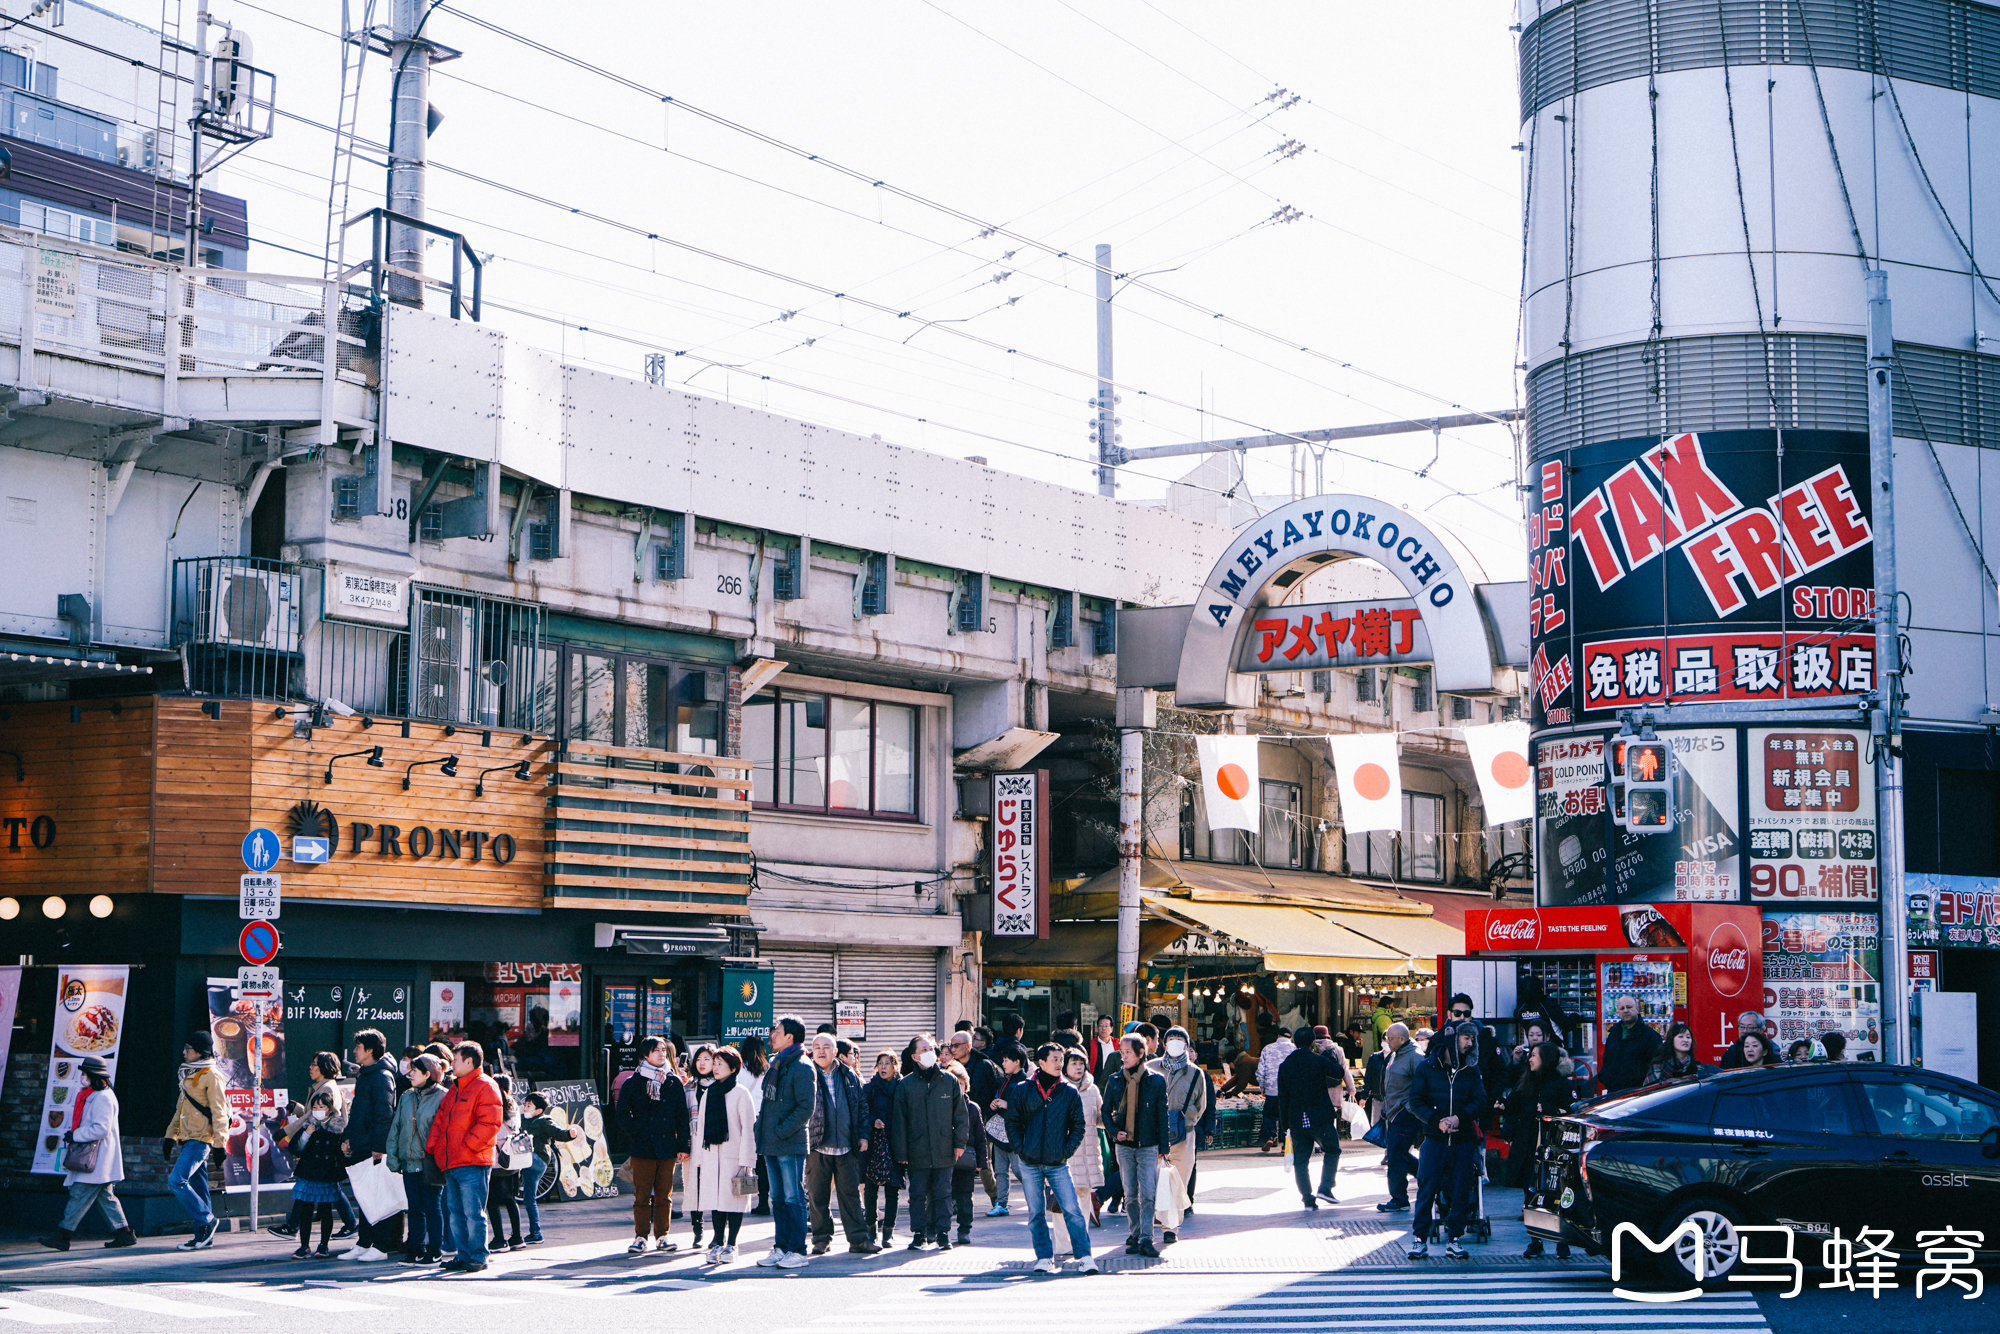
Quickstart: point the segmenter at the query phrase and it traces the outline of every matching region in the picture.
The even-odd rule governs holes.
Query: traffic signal
[[[1656,832],[1670,828],[1672,823],[1671,795],[1672,749],[1668,742],[1653,740],[1635,740],[1624,742],[1625,796],[1625,826],[1636,832]]]
[[[1673,760],[1669,742],[1625,736],[1612,737],[1606,749],[1611,812],[1614,824],[1638,832],[1658,832],[1672,826],[1671,783]]]

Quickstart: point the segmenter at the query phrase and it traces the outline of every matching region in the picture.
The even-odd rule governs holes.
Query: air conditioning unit
[[[201,637],[205,642],[292,654],[299,650],[301,622],[298,600],[301,582],[296,574],[286,571],[224,565],[208,565],[201,570]]]
[[[473,608],[444,602],[420,601],[417,609],[414,651],[414,677],[411,710],[413,716],[455,722],[468,722],[474,671],[479,665],[475,660]]]

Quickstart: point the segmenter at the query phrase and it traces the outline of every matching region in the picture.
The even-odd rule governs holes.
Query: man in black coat
[[[1057,1270],[1044,1200],[1052,1193],[1063,1213],[1072,1248],[1084,1274],[1099,1272],[1090,1252],[1089,1235],[1067,1163],[1083,1142],[1087,1127],[1081,1097],[1062,1075],[1067,1049],[1051,1041],[1036,1049],[1034,1073],[1016,1080],[1003,1091],[1004,1115],[1009,1143],[1018,1164],[1028,1209],[1031,1238],[1036,1254],[1035,1272],[1053,1273]]]
[[[1111,1076],[1104,1095],[1103,1124],[1113,1137],[1115,1159],[1126,1199],[1126,1210],[1130,1223],[1126,1254],[1160,1258],[1152,1236],[1159,1163],[1169,1144],[1165,1077],[1146,1065],[1146,1040],[1134,1032],[1120,1039],[1120,1069]]]
[[[352,1055],[358,1067],[342,1150],[351,1166],[365,1159],[380,1161],[385,1155],[396,1097],[397,1073],[395,1063],[386,1056],[386,1035],[371,1027],[355,1033]],[[379,1224],[369,1224],[364,1213],[360,1220],[357,1259],[368,1261],[387,1259],[385,1245],[392,1240],[393,1228],[389,1219]]]
[[[1416,1237],[1408,1258],[1426,1259],[1436,1213],[1445,1213],[1446,1255],[1454,1259],[1467,1258],[1459,1239],[1473,1217],[1478,1177],[1478,1155],[1484,1137],[1478,1119],[1490,1106],[1478,1068],[1478,1027],[1467,1020],[1447,1027],[1430,1040],[1426,1062],[1417,1069],[1409,1110],[1424,1125],[1424,1138],[1419,1158],[1418,1194],[1412,1226]],[[1448,1212],[1444,1207],[1441,1195],[1448,1198]]]
[[[1642,1087],[1647,1073],[1664,1043],[1660,1033],[1640,1018],[1638,998],[1628,994],[1617,998],[1615,1005],[1616,1021],[1605,1036],[1600,1079],[1607,1093]]]
[[[1311,1183],[1310,1162],[1315,1145],[1323,1152],[1318,1197],[1336,1203],[1334,1184],[1340,1152],[1338,1112],[1328,1089],[1344,1080],[1345,1069],[1331,1054],[1315,1051],[1313,1030],[1302,1026],[1294,1037],[1298,1047],[1280,1065],[1278,1075],[1280,1121],[1292,1136],[1294,1178],[1305,1208],[1316,1211],[1319,1205]]]
[[[948,1246],[952,1176],[959,1153],[970,1143],[971,1109],[956,1080],[940,1068],[933,1039],[923,1034],[912,1045],[914,1072],[898,1080],[891,1129],[891,1149],[895,1161],[906,1168],[909,1184],[911,1238],[909,1250]]]

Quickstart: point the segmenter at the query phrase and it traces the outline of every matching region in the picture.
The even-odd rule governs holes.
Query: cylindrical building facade
[[[1538,901],[1543,907],[1700,901],[1754,904],[1763,911],[1764,993],[1742,1009],[1766,1011],[1783,1043],[1840,1031],[1850,1058],[1890,1059],[1895,980],[1885,976],[1884,896],[1909,895],[1925,919],[1910,929],[1951,992],[2000,991],[1999,928],[1938,936],[2000,883],[2000,842],[1966,838],[2000,818],[1991,708],[2000,689],[2000,621],[1985,515],[2000,509],[2000,363],[2000,163],[2000,6],[1960,0],[1522,0],[1519,61],[1526,202],[1522,339],[1526,389],[1535,721],[1542,800],[1538,815]],[[1894,693],[1875,641],[1878,562],[1895,560],[1904,638],[1907,877],[1883,884],[1871,717]],[[1885,272],[1894,315],[1894,468],[1870,468],[1867,274]],[[1611,765],[1621,733],[1668,740],[1670,819],[1641,828]],[[1892,484],[1894,527],[1876,519]],[[1998,1012],[1984,1026],[1988,1049],[2000,1038]],[[1984,1073],[2000,1079],[2000,1050],[1991,1050]]]

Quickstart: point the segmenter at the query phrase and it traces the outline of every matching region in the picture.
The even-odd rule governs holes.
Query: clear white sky
[[[1091,271],[873,186],[878,179],[1077,256],[1109,241],[1119,271],[1174,269],[1145,281],[1277,335],[1262,338],[1135,287],[1118,297],[1116,348],[1127,447],[1450,412],[1435,400],[1340,366],[1341,361],[1474,409],[1511,406],[1520,253],[1512,10],[1503,0],[1202,4],[1170,0],[877,0],[868,4],[449,1],[467,12],[639,84],[865,174],[859,181],[437,10],[427,34],[466,53],[435,74],[430,216],[490,254],[488,300],[555,319],[493,311],[488,320],[580,363],[637,376],[648,348],[669,352],[668,377],[704,393],[1088,488],[1089,374],[1096,361]],[[1461,533],[1501,579],[1520,566],[1508,432],[1491,426],[1451,434],[1427,479],[1428,435],[1355,442],[1360,457],[1330,458],[1327,487],[1384,494]],[[291,119],[275,138],[222,169],[215,186],[248,197],[254,236],[316,254],[323,248],[331,136]],[[343,6],[336,0],[211,0],[253,35],[257,63],[278,73],[281,108],[325,125],[335,119]],[[385,140],[388,62],[371,56],[362,93],[361,135]],[[1120,494],[1154,498],[1195,459],[1140,464]],[[930,329],[795,285],[789,277],[952,324]],[[1251,455],[1254,491],[1286,492],[1284,450]],[[382,168],[356,162],[348,213],[382,202]],[[262,246],[252,266],[312,272],[311,259]],[[772,271],[770,277],[647,239],[650,232]],[[108,0],[108,7],[154,25],[154,0]],[[534,193],[550,207],[443,170],[447,167]]]

